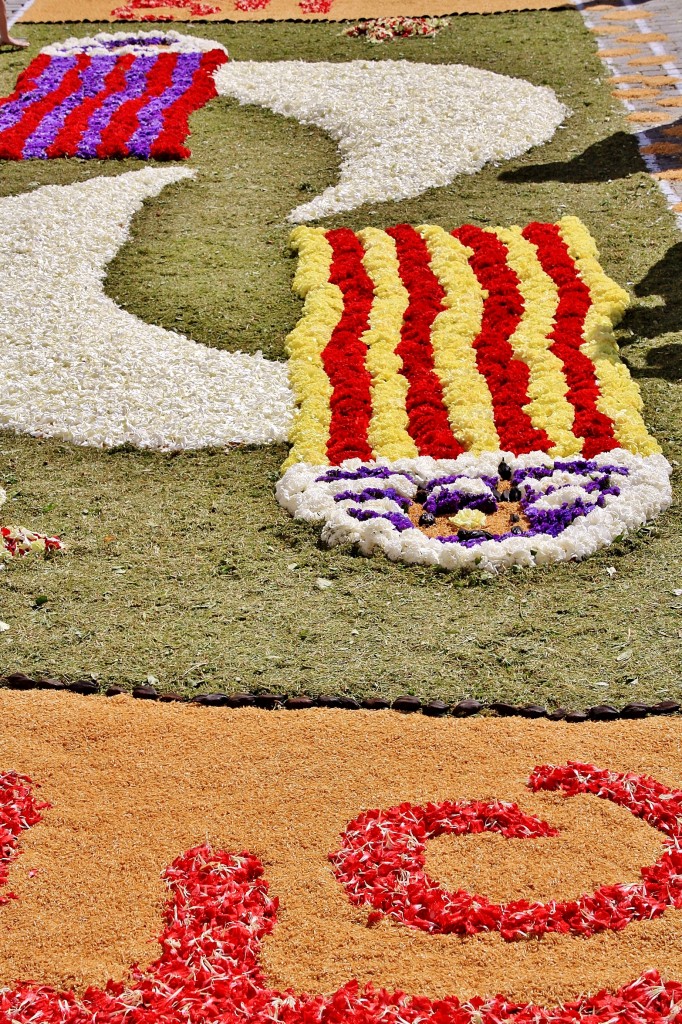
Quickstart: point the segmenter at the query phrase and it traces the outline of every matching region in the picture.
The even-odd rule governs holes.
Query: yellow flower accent
[[[629,303],[629,295],[606,275],[599,264],[596,244],[585,227],[576,217],[568,216],[558,222],[559,230],[582,279],[590,291],[592,304],[586,317],[583,334],[584,341],[579,350],[592,361],[601,395],[597,400],[597,408],[613,420],[615,437],[622,446],[635,454],[649,455],[661,452],[660,446],[648,432],[641,415],[643,404],[639,390],[620,358],[612,327],[618,323]]]
[[[464,509],[452,516],[448,517],[448,521],[457,528],[471,530],[477,530],[486,525],[487,519],[485,514],[481,510],[468,509]]]
[[[404,364],[395,350],[400,342],[404,315],[409,303],[409,295],[400,278],[398,258],[394,239],[384,231],[373,228],[367,228],[357,233],[365,251],[363,265],[372,282],[375,295],[369,318],[369,329],[361,336],[368,349],[365,364],[372,379],[372,415],[368,430],[368,441],[376,456],[383,456],[392,460],[418,456],[418,450],[407,429],[409,419],[406,409],[406,398],[409,387],[408,379],[400,372]]]
[[[530,400],[524,408],[536,429],[544,429],[554,445],[549,452],[554,458],[580,454],[584,439],[576,437],[572,430],[575,414],[574,407],[567,398],[568,386],[563,370],[563,363],[550,349],[552,342],[550,338],[559,301],[558,289],[552,279],[544,271],[537,257],[537,248],[524,238],[520,228],[515,226],[509,229],[497,228],[494,232],[508,250],[507,264],[518,276],[518,287],[524,302],[524,312],[515,332],[510,339],[515,357],[525,363],[529,370],[528,393]]]
[[[499,450],[500,441],[495,427],[492,398],[486,379],[478,370],[473,343],[481,329],[484,300],[488,294],[481,287],[468,261],[472,251],[439,226],[424,225],[417,228],[429,251],[431,268],[445,293],[442,303],[446,308],[434,319],[431,334],[435,369],[443,388],[443,395],[453,433],[466,449],[476,453]]]
[[[329,464],[326,447],[330,432],[332,387],[323,366],[321,357],[343,312],[343,295],[339,287],[329,282],[333,252],[322,228],[299,227],[291,233],[291,246],[299,252],[299,262],[292,289],[305,300],[302,318],[287,338],[286,345],[289,356],[289,376],[297,407],[294,421],[289,434],[293,447],[283,466],[283,471],[299,461],[319,466]]]

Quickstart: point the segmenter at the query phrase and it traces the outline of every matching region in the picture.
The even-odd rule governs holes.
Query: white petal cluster
[[[642,457],[621,449],[597,456],[593,461],[602,466],[613,465],[627,468],[628,475],[613,475],[621,494],[607,496],[604,505],[575,520],[556,538],[545,534],[513,536],[501,541],[488,540],[469,548],[457,542],[445,543],[427,536],[416,528],[398,531],[388,519],[371,519],[361,522],[347,514],[350,501],[334,502],[335,493],[369,487],[391,488],[408,497],[413,497],[417,489],[437,477],[464,473],[474,478],[485,475],[494,476],[502,458],[513,470],[552,465],[552,459],[543,453],[535,452],[517,457],[507,452],[490,452],[477,457],[467,453],[454,460],[437,460],[426,457],[360,464],[359,460],[348,460],[341,468],[355,471],[361,466],[387,466],[392,472],[389,477],[350,482],[345,480],[324,482],[317,478],[329,472],[329,467],[300,464],[291,467],[277,484],[276,492],[279,501],[293,516],[311,522],[323,522],[322,541],[328,545],[355,545],[366,556],[380,551],[392,560],[464,570],[478,568],[492,572],[515,565],[529,566],[581,559],[608,545],[617,537],[637,529],[671,504],[670,465],[661,454]],[[590,501],[588,491],[568,482],[559,492],[562,496],[559,505],[580,496]],[[399,512],[398,503],[392,502],[390,511]],[[560,483],[563,472],[558,472],[554,481]],[[553,504],[547,497],[537,500]]]
[[[130,445],[167,451],[224,445],[236,442],[261,443],[286,440],[294,406],[285,364],[265,360],[261,354],[228,353],[206,347],[182,335],[146,323],[119,308],[102,290],[107,266],[128,237],[130,221],[145,199],[156,195],[166,186],[192,175],[185,167],[152,168],[65,186],[46,186],[29,193],[0,200],[0,393],[0,428],[94,446]]]
[[[338,143],[341,159],[340,182],[289,214],[289,221],[299,223],[359,207],[362,203],[413,198],[429,188],[448,185],[459,174],[478,172],[487,162],[509,160],[550,139],[569,112],[551,89],[483,70],[460,65],[435,65],[405,61],[353,61],[344,63],[274,62],[230,62],[218,69],[215,79],[218,92],[247,104],[260,105],[305,124],[322,128]]]
[[[217,49],[227,52],[224,46],[215,41],[198,37],[185,35],[173,30],[168,31],[100,33],[93,37],[70,37],[66,40],[53,43],[43,48],[40,52],[47,55],[60,57],[77,55],[84,52],[92,56],[134,54],[138,56],[159,54],[160,50],[158,39],[162,40],[161,46],[163,52],[187,53],[206,52]]]

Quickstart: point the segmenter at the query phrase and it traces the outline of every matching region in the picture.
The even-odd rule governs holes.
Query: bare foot
[[[5,45],[10,46],[16,48],[25,48],[29,46],[29,41],[21,39],[17,39],[11,36],[7,36],[7,38],[0,40],[0,45]]]

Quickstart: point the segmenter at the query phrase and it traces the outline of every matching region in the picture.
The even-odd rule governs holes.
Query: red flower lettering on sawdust
[[[262,939],[276,927],[278,900],[270,895],[260,860],[248,852],[235,855],[203,845],[181,854],[163,874],[170,890],[159,958],[144,971],[135,964],[126,983],[109,981],[104,989],[90,988],[80,997],[31,982],[0,990],[0,1019],[17,1024],[155,1024],[283,1024],[508,1024],[529,1019],[535,1024],[602,1024],[625,1019],[630,1024],[669,1024],[682,1001],[682,986],[650,970],[615,993],[603,992],[552,1008],[507,1002],[501,995],[486,1001],[477,996],[464,1003],[453,997],[437,1000],[348,983],[330,995],[312,996],[268,989],[260,963]],[[680,891],[675,867],[679,840],[682,793],[670,791],[650,778],[601,771],[588,765],[571,764],[564,767],[542,766],[531,775],[530,788],[593,794],[619,803],[667,835],[668,852],[654,868],[642,870],[648,897],[657,891],[661,908],[679,905]],[[20,832],[39,821],[42,804],[35,803],[28,778],[11,773],[0,777],[0,882],[5,882]],[[461,831],[479,832],[492,829],[510,837],[552,833],[551,827],[507,804],[448,804],[447,821],[457,821]],[[395,832],[396,837],[426,827],[426,821],[445,832],[443,810],[433,820],[428,806],[420,815],[406,803],[399,808],[403,828]],[[382,813],[387,832],[396,826],[392,812],[367,812],[348,828],[353,835]],[[340,852],[332,856],[338,869]]]
[[[144,22],[155,21],[175,21],[174,15],[169,13],[161,14],[157,12],[161,9],[179,10],[188,11],[191,17],[205,17],[221,12],[221,7],[212,5],[195,0],[130,0],[125,4],[112,10],[110,15],[112,19]],[[140,11],[148,10],[158,13],[140,15]]]

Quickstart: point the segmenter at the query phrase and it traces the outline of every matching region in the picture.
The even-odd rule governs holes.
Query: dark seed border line
[[[0,680],[0,684],[9,689],[25,691],[38,689],[70,692],[82,695],[102,695],[109,697],[129,693],[135,698],[171,703],[185,703],[207,707],[237,708],[252,707],[269,710],[299,711],[314,708],[333,708],[345,710],[392,710],[399,713],[420,713],[429,717],[450,717],[463,718],[484,713],[504,717],[518,716],[529,719],[542,719],[572,723],[641,719],[651,716],[678,714],[682,708],[682,704],[670,699],[653,705],[636,702],[629,703],[620,709],[606,704],[592,706],[583,711],[561,708],[551,711],[540,705],[530,704],[519,706],[504,702],[493,702],[486,704],[475,699],[465,699],[453,705],[438,699],[423,702],[417,697],[409,695],[400,696],[391,702],[382,698],[370,698],[359,701],[349,696],[321,696],[314,698],[304,695],[289,695],[274,692],[225,694],[219,693],[201,694],[191,698],[172,692],[159,692],[151,685],[136,686],[130,691],[118,686],[110,686],[104,692],[93,680],[83,680],[69,683],[53,678],[33,678],[21,673],[14,673]]]

